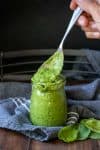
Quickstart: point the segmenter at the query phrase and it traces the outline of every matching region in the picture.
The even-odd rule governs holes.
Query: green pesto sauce
[[[60,126],[65,124],[66,120],[67,109],[66,104],[66,98],[65,93],[63,89],[64,88],[61,88],[55,91],[55,90],[47,92],[48,91],[44,92],[43,92],[34,88],[34,93],[33,91],[31,97],[30,114],[30,118],[33,125],[44,126]]]
[[[61,71],[62,71],[64,58],[63,51],[56,51],[48,60],[43,63],[35,74],[32,78],[32,81],[35,83],[46,83],[55,82],[55,80],[59,80],[58,77],[60,75]]]
[[[33,81],[32,88],[31,100],[30,109],[30,118],[32,122],[34,125],[49,126],[59,126],[65,124],[66,118],[66,114],[67,110],[66,105],[66,97],[64,89],[65,81],[64,77],[61,74],[61,70],[62,72],[64,58],[63,53],[62,51],[56,51],[48,60],[43,63],[35,74],[32,78],[32,83]]]

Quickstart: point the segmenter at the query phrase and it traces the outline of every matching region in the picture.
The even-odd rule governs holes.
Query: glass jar
[[[44,126],[59,126],[64,125],[66,121],[67,111],[67,106],[65,90],[64,91],[65,80],[64,78],[60,78],[57,82],[48,84],[44,83],[45,84],[37,83],[32,83],[32,92],[31,96],[30,113],[30,118],[32,122],[33,125]]]

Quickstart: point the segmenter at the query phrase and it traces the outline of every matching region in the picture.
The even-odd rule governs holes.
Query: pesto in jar
[[[32,91],[31,95],[30,114],[30,118],[32,122],[34,125],[49,126],[57,126],[64,125],[66,120],[67,109],[66,102],[66,97],[64,89],[65,82],[65,78],[61,75],[61,70],[62,72],[64,58],[63,53],[62,51],[56,51],[49,59],[42,64],[36,73],[32,78]]]

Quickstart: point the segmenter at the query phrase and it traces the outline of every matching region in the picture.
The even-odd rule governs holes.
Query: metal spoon
[[[62,39],[58,48],[58,50],[63,50],[63,45],[66,38],[74,25],[79,17],[83,11],[81,8],[77,7],[76,10],[74,10],[73,14],[68,26]]]

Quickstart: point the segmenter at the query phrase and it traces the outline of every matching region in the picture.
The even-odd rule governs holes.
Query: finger
[[[90,22],[88,26],[84,27],[81,27],[81,29],[85,32],[99,32],[98,29],[98,28],[95,22]]]
[[[70,4],[70,9],[72,10],[76,9],[77,5],[76,0],[72,0]]]
[[[100,0],[94,0],[99,4],[100,4]]]
[[[100,7],[99,2],[98,4],[96,0],[76,0],[78,5],[85,11],[91,15],[95,21],[99,20],[100,18]]]
[[[90,39],[100,39],[100,32],[85,32],[86,37]]]
[[[98,29],[93,29],[90,27],[85,27],[81,28],[82,31],[87,32],[99,32]]]
[[[78,20],[77,22],[77,26],[78,25],[82,27],[87,27],[89,24],[89,20],[85,15],[81,15]]]

